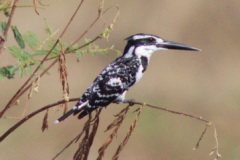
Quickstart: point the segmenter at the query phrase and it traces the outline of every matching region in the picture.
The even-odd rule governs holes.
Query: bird
[[[141,79],[147,68],[150,61],[150,57],[154,52],[162,50],[168,50],[170,49],[177,50],[200,51],[200,49],[179,43],[174,42],[166,40],[158,36],[150,34],[139,33],[131,36],[125,39],[127,43],[125,48],[123,54],[108,65],[106,67],[95,79],[91,85],[83,94],[79,100],[74,107],[54,122],[54,123],[58,123],[64,120],[71,115],[78,115],[78,118],[81,119],[93,111],[100,107],[105,107],[112,103],[119,103],[123,102],[127,103],[134,102],[130,99],[125,99],[125,96],[128,90],[137,83]]]

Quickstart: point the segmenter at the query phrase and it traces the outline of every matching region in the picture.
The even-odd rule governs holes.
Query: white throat
[[[144,56],[148,58],[149,60],[151,56],[156,50],[156,46],[147,46],[149,47],[144,46],[140,46],[136,48],[135,51],[135,55],[140,58],[142,56]]]

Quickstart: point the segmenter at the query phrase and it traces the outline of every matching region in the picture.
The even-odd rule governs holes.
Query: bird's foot
[[[137,102],[133,99],[125,99],[123,102],[123,103],[127,103],[131,106],[132,106],[136,103],[133,102]]]
[[[124,101],[121,100],[115,100],[111,103],[115,103],[118,104]]]
[[[127,103],[131,106],[133,106],[135,101],[134,99],[125,99],[123,100],[116,100],[112,103],[118,103],[116,104],[123,103]]]

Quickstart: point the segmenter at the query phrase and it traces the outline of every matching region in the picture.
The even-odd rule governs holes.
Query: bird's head
[[[173,49],[182,50],[199,51],[201,50],[193,47],[178,43],[170,41],[165,40],[157,36],[148,34],[139,33],[126,38],[127,42],[127,46],[125,48],[123,56],[127,58],[129,57],[136,56],[145,56],[150,57],[155,51]]]

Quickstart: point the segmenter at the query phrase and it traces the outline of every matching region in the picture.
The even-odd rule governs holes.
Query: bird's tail
[[[78,114],[79,114],[78,117],[78,119],[82,119],[84,117],[89,114],[96,109],[98,108],[82,108],[81,110],[77,110],[73,109],[70,110],[65,114],[58,119],[53,122],[56,124],[64,120],[68,117],[73,114],[74,116]]]
[[[88,103],[88,101],[82,102],[83,101],[79,101],[74,107],[65,114],[58,119],[53,122],[56,124],[64,120],[68,117],[73,114],[75,115],[80,112],[81,112],[81,113],[78,118],[81,119],[79,118],[83,113],[83,117],[82,118],[89,113],[91,113],[87,111],[90,109],[84,109],[85,107]]]
[[[84,117],[89,114],[96,109],[98,108],[84,108],[84,110],[80,110],[76,112],[73,113],[73,115],[77,115],[79,112],[80,114],[78,116],[78,119],[82,119]]]
[[[70,110],[65,114],[58,119],[53,122],[56,124],[62,121],[71,115],[75,113],[73,112],[76,112],[76,110],[72,109]]]

